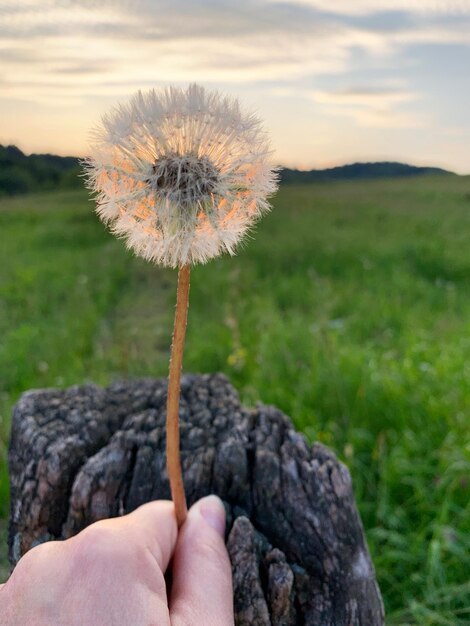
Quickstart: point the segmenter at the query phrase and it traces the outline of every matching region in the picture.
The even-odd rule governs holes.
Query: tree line
[[[81,170],[78,158],[69,156],[65,157],[49,154],[36,154],[26,155],[17,147],[13,145],[4,146],[0,144],[0,196],[13,195],[37,191],[57,189],[70,189],[83,187],[83,181],[80,176]],[[421,167],[395,162],[375,162],[370,163],[355,163],[326,169],[305,171],[286,168],[281,168],[280,173],[281,184],[300,184],[341,180],[364,179],[413,176],[427,174],[439,174],[450,173],[440,168]]]
[[[63,157],[50,154],[37,154],[25,155],[20,149],[13,145],[6,146],[0,145],[0,195],[9,195],[61,188],[77,188],[83,186],[83,180],[79,177],[80,171],[79,160],[75,157]]]

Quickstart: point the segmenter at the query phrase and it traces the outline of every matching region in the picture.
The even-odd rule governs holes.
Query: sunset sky
[[[169,84],[183,85],[194,81],[238,95],[248,107],[257,111],[270,129],[278,163],[304,168],[329,166],[358,160],[393,160],[441,166],[463,173],[470,173],[470,0],[207,0],[0,0],[0,143],[15,143],[25,151],[86,155],[89,129],[110,106],[129,97],[134,91]]]

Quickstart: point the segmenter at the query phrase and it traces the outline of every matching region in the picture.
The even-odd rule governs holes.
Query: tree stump
[[[184,376],[180,409],[182,461],[188,504],[212,492],[222,497],[228,513],[227,544],[233,569],[236,622],[237,626],[288,626],[298,624],[309,626],[378,626],[384,623],[383,605],[353,495],[349,472],[328,449],[317,443],[310,447],[302,435],[295,432],[288,418],[274,407],[259,405],[253,410],[241,406],[237,394],[224,375]],[[52,389],[26,392],[15,406],[9,455],[11,487],[11,514],[9,538],[9,554],[12,567],[27,550],[40,542],[70,537],[98,519],[126,514],[149,500],[170,497],[165,465],[165,423],[166,381],[149,379],[115,383],[105,389],[92,385],[78,386],[63,390]]]

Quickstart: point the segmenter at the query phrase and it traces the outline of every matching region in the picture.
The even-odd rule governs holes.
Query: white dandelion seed
[[[277,188],[277,171],[269,162],[271,154],[268,138],[256,116],[244,113],[236,100],[193,84],[186,89],[169,87],[160,91],[138,92],[128,104],[119,106],[103,118],[100,126],[95,129],[91,155],[85,162],[88,185],[96,194],[98,215],[136,254],[160,265],[176,267],[205,262],[223,252],[233,254],[242,237],[260,216],[271,208],[267,199]]]

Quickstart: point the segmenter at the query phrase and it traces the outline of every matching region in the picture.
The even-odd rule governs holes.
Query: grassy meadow
[[[222,258],[193,270],[185,371],[225,371],[247,404],[260,400],[280,406],[310,440],[324,441],[348,464],[391,625],[454,626],[470,623],[470,178],[442,176],[282,187],[274,201],[275,210],[264,219],[236,259]],[[157,269],[134,257],[98,221],[83,190],[23,196],[0,201],[0,499],[2,520],[8,516],[8,483],[6,455],[11,407],[21,392],[31,387],[64,386],[91,380],[103,384],[119,376],[166,375],[175,292],[175,272]]]

